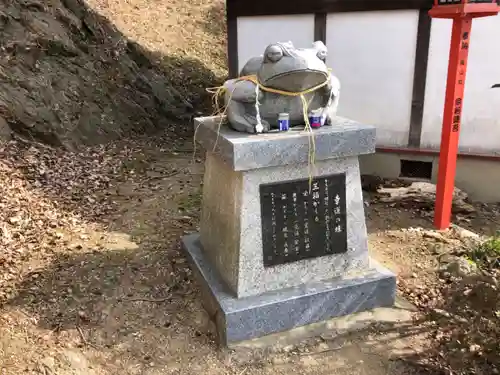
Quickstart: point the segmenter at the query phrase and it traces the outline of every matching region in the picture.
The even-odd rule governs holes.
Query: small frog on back
[[[226,90],[225,99],[229,124],[233,129],[241,132],[254,133],[267,132],[278,127],[278,114],[283,113],[288,113],[290,121],[290,126],[303,125],[304,121],[303,102],[300,95],[287,95],[287,93],[297,94],[301,92],[308,104],[306,111],[319,110],[322,114],[322,118],[325,125],[330,125],[332,118],[336,115],[340,91],[340,81],[330,73],[326,63],[327,49],[322,41],[313,42],[312,48],[295,48],[291,42],[272,44],[266,47],[263,55],[250,59],[243,67],[238,78],[226,81],[224,85]],[[251,76],[256,78],[260,86],[255,81],[244,78]],[[266,91],[267,88],[277,92]]]

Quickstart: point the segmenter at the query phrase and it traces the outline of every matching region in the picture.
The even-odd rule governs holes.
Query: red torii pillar
[[[470,43],[470,35],[473,18],[497,15],[500,9],[499,5],[494,1],[484,2],[460,0],[435,0],[433,8],[429,11],[429,15],[434,18],[444,18],[453,19],[448,68],[445,102],[444,108],[439,162],[434,221],[436,229],[447,229],[450,225],[457,157],[462,108],[469,47]]]

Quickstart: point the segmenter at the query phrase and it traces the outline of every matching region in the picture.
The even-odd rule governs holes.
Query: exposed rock
[[[380,199],[381,202],[397,204],[395,205],[411,208],[418,208],[428,210],[432,210],[434,207],[436,199],[436,185],[425,182],[413,182],[409,187],[387,188],[382,188],[377,191],[383,196]],[[470,213],[475,212],[475,208],[471,204],[467,203],[467,194],[456,187],[454,191],[452,211],[455,213]]]
[[[450,241],[446,238],[440,233],[435,231],[427,230],[423,232],[423,237],[430,238],[431,238],[437,241],[446,243]]]
[[[474,274],[464,279],[464,282],[468,284],[476,284],[481,283],[491,285],[498,287],[499,280],[495,277],[490,275],[478,274]]]
[[[481,238],[478,234],[464,228],[457,226],[458,225],[453,225],[452,227],[455,232],[460,239],[468,241],[468,240],[479,241],[481,240]]]
[[[446,256],[441,257],[440,261],[441,265],[440,268],[441,275],[446,273],[454,277],[467,277],[475,274],[478,270],[477,265],[473,262],[461,257],[449,255],[444,255]]]

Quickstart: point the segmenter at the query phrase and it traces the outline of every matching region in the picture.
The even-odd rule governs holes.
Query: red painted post
[[[434,224],[437,229],[445,229],[450,226],[457,158],[459,139],[461,116],[462,111],[465,82],[472,21],[472,17],[468,16],[453,18],[452,32],[449,59],[445,102],[443,118],[437,187],[435,209]]]
[[[500,6],[496,0],[477,1],[469,0],[434,0],[434,4],[428,15],[434,18],[445,18],[453,20],[449,59],[445,102],[443,116],[438,177],[436,192],[434,223],[437,229],[447,229],[450,225],[459,139],[468,53],[470,42],[470,35],[473,18],[492,16],[499,14]]]

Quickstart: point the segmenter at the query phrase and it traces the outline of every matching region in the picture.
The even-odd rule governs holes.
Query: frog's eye
[[[317,57],[321,60],[325,62],[327,57],[327,51],[325,49],[321,49],[317,51]]]
[[[283,56],[283,52],[282,48],[278,45],[271,45],[266,49],[265,56],[268,60],[272,62],[276,62],[280,60]]]

